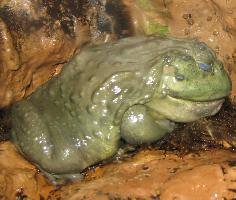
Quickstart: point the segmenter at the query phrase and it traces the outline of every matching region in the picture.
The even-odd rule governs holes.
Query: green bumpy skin
[[[79,173],[87,167],[112,156],[118,151],[120,138],[132,144],[150,143],[159,139],[174,129],[174,122],[190,122],[206,116],[214,115],[220,109],[224,98],[231,92],[231,82],[221,63],[212,50],[203,43],[190,39],[179,39],[167,37],[150,36],[146,37],[131,37],[112,43],[86,47],[68,63],[64,67],[60,75],[46,83],[30,96],[24,100],[15,104],[12,109],[12,139],[19,151],[28,159],[36,165],[51,178],[71,179],[76,178]]]

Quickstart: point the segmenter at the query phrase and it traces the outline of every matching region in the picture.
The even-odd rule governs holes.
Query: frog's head
[[[217,59],[215,54],[206,44],[198,42],[195,40],[190,40],[186,48],[169,49],[163,57],[163,71],[162,76],[152,100],[149,105],[162,115],[171,120],[179,122],[186,122],[193,121],[199,118],[212,115],[218,112],[223,102],[225,97],[229,95],[231,90],[231,82],[221,62]]]

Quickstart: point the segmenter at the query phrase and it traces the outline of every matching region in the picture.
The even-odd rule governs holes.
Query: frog
[[[220,109],[225,99],[231,92],[232,83],[222,63],[217,57],[216,53],[203,42],[195,39],[166,36],[148,35],[150,36],[136,36],[124,38],[119,40],[102,44],[88,45],[82,48],[63,68],[60,75],[54,77],[26,98],[14,104],[11,111],[12,124],[11,139],[20,153],[27,159],[34,164],[51,180],[55,182],[59,180],[76,180],[81,177],[81,172],[87,168],[114,156],[119,150],[122,140],[133,146],[152,143],[162,138],[173,131],[177,123],[188,123],[204,117],[215,115]]]

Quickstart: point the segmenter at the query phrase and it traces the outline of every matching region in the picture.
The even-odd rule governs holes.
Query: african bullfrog
[[[78,177],[80,172],[87,167],[113,156],[118,151],[121,138],[132,145],[154,142],[173,130],[176,122],[190,122],[206,116],[211,116],[218,112],[224,100],[231,90],[231,82],[222,64],[217,58],[214,52],[205,44],[194,39],[179,39],[170,37],[152,36],[138,36],[127,38],[114,42],[97,45],[90,45],[84,48],[65,65],[60,75],[49,81],[28,97],[14,105],[12,109],[12,140],[20,152],[46,174],[52,178],[70,179]]]

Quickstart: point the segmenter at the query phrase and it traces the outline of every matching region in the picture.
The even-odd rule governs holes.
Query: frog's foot
[[[63,185],[69,182],[71,182],[80,181],[84,179],[84,177],[81,173],[67,174],[57,174],[49,173],[41,168],[39,167],[38,167],[39,169],[43,174],[52,184],[57,185]]]
[[[120,160],[124,160],[131,157],[136,154],[138,149],[137,146],[131,145],[133,144],[128,144],[127,142],[123,141],[121,141],[121,145],[116,154],[112,157],[112,161],[114,161],[114,160],[119,162]]]
[[[170,132],[174,129],[174,123],[164,118],[162,118],[156,113],[149,109],[144,105],[135,105],[131,107],[125,112],[125,113],[122,119],[121,130],[121,137],[127,142],[131,144],[133,144],[152,143],[161,138],[166,134]]]

